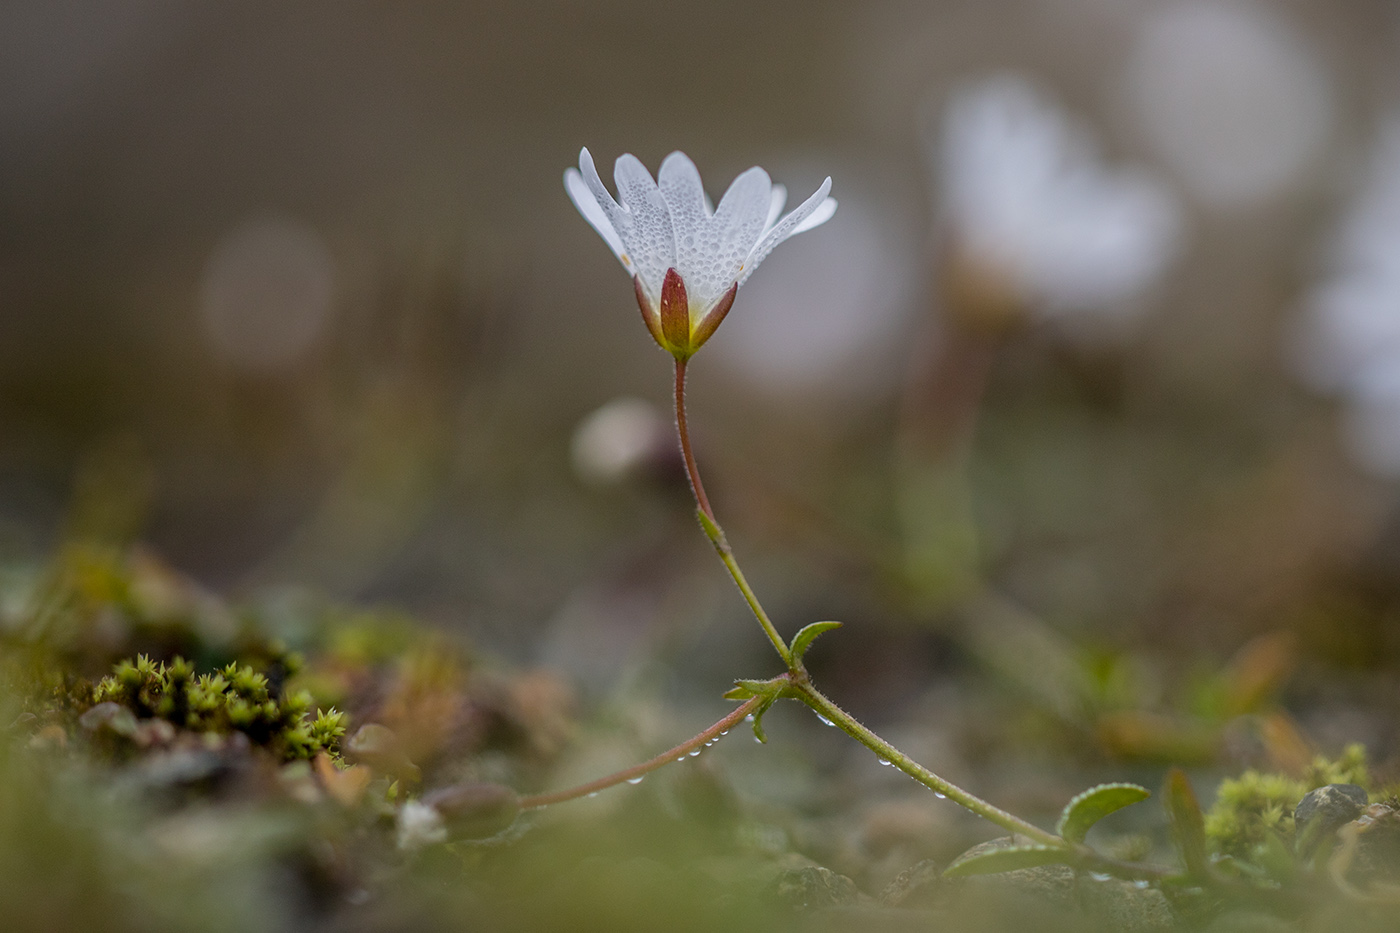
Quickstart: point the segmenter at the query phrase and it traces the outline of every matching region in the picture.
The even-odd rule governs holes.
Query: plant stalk
[[[765,702],[763,697],[754,697],[744,702],[719,721],[685,742],[642,763],[595,780],[566,790],[523,797],[518,801],[522,810],[539,809],[550,805],[584,797],[610,787],[632,780],[636,780],[657,769],[686,757],[743,721],[750,714],[756,711]]]
[[[1043,845],[1067,848],[1065,840],[984,801],[925,768],[873,732],[822,694],[813,686],[803,665],[793,657],[744,576],[709,503],[692,450],[685,413],[685,360],[676,359],[675,405],[679,439],[702,526],[751,610],[788,668],[786,694],[797,698],[879,756],[941,796],[953,801],[991,822]]]
[[[679,439],[689,479],[698,508],[702,527],[754,615],[791,673],[797,671],[788,648],[758,600],[740,568],[724,533],[717,521],[704,490],[690,441],[686,418],[685,391],[686,361],[678,358],[675,369],[675,408]]]
[[[1041,845],[1066,847],[1065,840],[1001,809],[964,790],[919,764],[850,715],[814,687],[807,677],[794,678],[790,689],[794,695],[820,715],[876,754],[881,761],[899,769],[940,796],[951,800],[983,818],[1013,833],[1022,835]]]

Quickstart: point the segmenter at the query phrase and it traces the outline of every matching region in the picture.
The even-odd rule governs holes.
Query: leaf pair
[[[778,699],[790,694],[790,683],[785,676],[768,681],[750,680],[739,680],[733,689],[724,694],[725,699],[746,700],[756,697],[762,697],[766,700],[751,714],[754,733],[759,742],[766,743],[766,735],[762,727],[762,717]],[[788,648],[791,664],[794,669],[799,667],[806,651],[817,637],[827,631],[840,627],[842,623],[835,621],[820,621],[805,626],[794,636]]]
[[[948,877],[997,873],[1055,864],[1074,865],[1081,859],[1076,847],[1082,844],[1089,829],[1100,820],[1111,813],[1147,798],[1151,794],[1144,788],[1130,783],[1108,783],[1091,788],[1073,798],[1062,811],[1056,830],[1066,844],[1062,846],[1040,845],[1022,845],[979,851],[975,849],[954,861],[945,872]]]

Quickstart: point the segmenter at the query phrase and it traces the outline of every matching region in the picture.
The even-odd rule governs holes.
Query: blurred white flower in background
[[[896,204],[882,210],[855,182],[844,187],[840,221],[811,236],[792,241],[766,263],[765,273],[744,286],[745,311],[731,320],[712,342],[717,361],[752,387],[789,402],[800,396],[828,403],[841,400],[857,401],[887,388],[903,371],[898,343],[905,324],[916,268],[915,213],[902,216]]]
[[[328,249],[315,230],[296,220],[279,216],[264,216],[245,221],[225,236],[215,247],[203,269],[198,308],[208,346],[223,363],[251,373],[269,374],[287,370],[298,364],[321,338],[330,319],[336,267]]]
[[[1383,128],[1364,176],[1351,205],[1331,237],[1326,254],[1328,273],[1306,299],[1304,314],[1290,349],[1301,375],[1315,388],[1339,394],[1347,401],[1346,430],[1348,444],[1358,464],[1379,475],[1400,475],[1400,115],[1395,115]]]
[[[640,473],[666,453],[674,453],[676,444],[672,423],[651,402],[631,397],[613,399],[591,413],[580,422],[573,435],[571,446],[571,461],[578,476],[589,485],[603,487],[616,485]]]
[[[958,256],[1004,275],[1012,289],[1039,314],[1054,316],[1076,311],[1132,311],[1130,300],[1150,285],[1179,251],[1183,224],[1182,214],[1170,190],[1148,170],[1137,167],[1105,167],[1089,129],[1061,110],[1052,99],[1022,76],[1006,74],[961,87],[949,101],[941,123],[926,127],[926,149],[939,184],[942,206]]]
[[[1331,132],[1333,109],[1327,74],[1303,35],[1296,31],[1276,7],[1250,0],[1169,0],[1153,4],[1130,54],[1124,86],[1128,106],[1150,144],[1200,201],[1221,209],[1249,208],[1273,199],[1299,184],[1307,170],[1316,165]]]

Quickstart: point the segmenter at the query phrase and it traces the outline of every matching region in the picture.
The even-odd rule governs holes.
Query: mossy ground
[[[233,606],[214,598],[144,553],[77,550],[30,574],[4,632],[0,751],[0,897],[12,931],[91,927],[111,930],[710,929],[743,927],[861,929],[1009,928],[1033,915],[1041,929],[1328,929],[1343,916],[1357,929],[1396,928],[1365,878],[1339,892],[1324,868],[1293,860],[1292,810],[1307,790],[1328,783],[1372,784],[1359,745],[1291,774],[1249,771],[1221,783],[1204,826],[1220,872],[1216,888],[1188,878],[1152,887],[1099,879],[1054,866],[956,882],[943,880],[938,861],[911,862],[893,883],[877,885],[825,823],[738,795],[720,772],[697,767],[667,769],[605,813],[579,804],[493,823],[444,809],[431,837],[416,838],[405,824],[405,809],[454,787],[500,787],[524,793],[558,785],[561,757],[607,731],[588,731],[566,685],[550,675],[495,665],[463,643],[396,612],[350,609],[307,598],[290,604]],[[1146,819],[1146,834],[1106,836],[1099,845],[1134,858],[1174,858],[1150,841],[1165,821]],[[832,857],[863,883],[817,864],[812,857]]]

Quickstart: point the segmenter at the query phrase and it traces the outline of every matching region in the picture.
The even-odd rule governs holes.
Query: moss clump
[[[101,680],[92,691],[90,712],[102,704],[113,704],[130,712],[137,720],[162,720],[179,729],[200,733],[227,734],[242,733],[254,744],[266,748],[283,760],[310,758],[322,751],[336,755],[347,726],[345,714],[334,709],[317,711],[314,719],[310,714],[314,701],[306,690],[287,694],[250,666],[232,663],[218,671],[197,675],[193,664],[177,656],[168,664],[141,655],[117,664],[113,674]],[[284,660],[284,666],[296,666],[294,657]]]
[[[1329,784],[1354,784],[1369,788],[1365,748],[1359,744],[1349,745],[1336,760],[1317,756],[1300,777],[1248,770],[1237,778],[1224,780],[1218,790],[1216,800],[1206,818],[1205,827],[1208,839],[1218,853],[1248,860],[1272,837],[1291,845],[1294,833],[1293,813],[1298,803],[1308,791]]]

